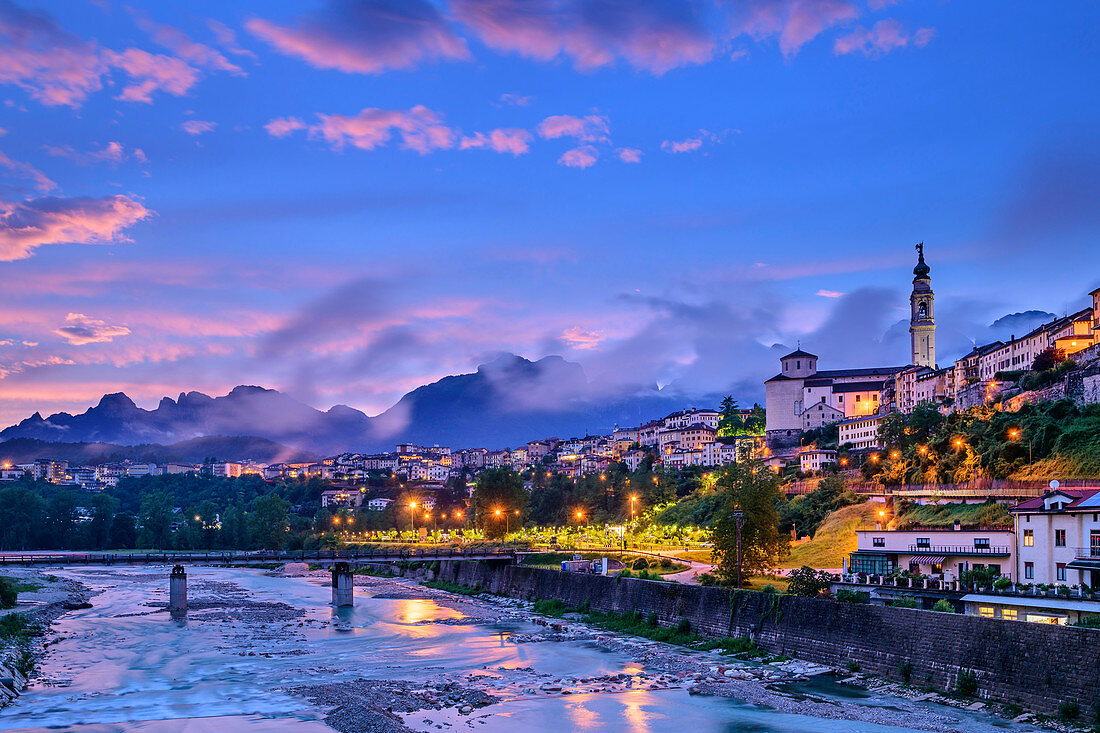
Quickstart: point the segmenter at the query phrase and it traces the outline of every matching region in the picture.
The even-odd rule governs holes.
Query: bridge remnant
[[[345,562],[336,562],[332,569],[332,605],[339,607],[350,607],[354,605],[353,597],[354,577],[349,564]]]
[[[170,579],[169,612],[174,615],[181,614],[185,614],[187,610],[187,577],[183,565],[176,565],[171,572]]]

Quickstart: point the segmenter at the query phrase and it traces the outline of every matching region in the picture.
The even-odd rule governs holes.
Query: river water
[[[101,592],[92,599],[93,608],[68,613],[53,625],[61,640],[51,644],[37,682],[12,705],[0,711],[0,730],[177,733],[247,733],[332,731],[323,721],[324,713],[282,688],[360,678],[429,681],[464,674],[493,675],[496,668],[529,668],[555,676],[591,676],[638,671],[638,664],[622,653],[610,651],[586,641],[512,644],[507,635],[546,630],[524,622],[451,625],[417,623],[463,615],[431,600],[370,598],[357,587],[355,608],[337,611],[330,606],[330,587],[320,579],[278,578],[253,569],[189,568],[189,585],[197,589],[235,586],[252,601],[281,602],[304,611],[306,617],[245,626],[236,620],[173,620],[145,603],[167,601],[166,568],[132,568],[55,570]],[[419,730],[538,731],[714,731],[866,733],[898,729],[865,723],[822,719],[778,712],[724,698],[688,694],[683,688],[535,698],[516,693],[467,717],[430,710],[407,717],[407,725]],[[994,730],[990,717],[961,714],[959,729],[968,732]],[[891,705],[890,698],[866,697],[867,705]]]

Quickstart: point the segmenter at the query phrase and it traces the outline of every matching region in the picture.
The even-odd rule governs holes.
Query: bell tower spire
[[[935,340],[935,325],[933,308],[934,296],[930,283],[930,268],[926,263],[924,257],[924,242],[917,243],[918,263],[914,269],[913,290],[910,298],[911,304],[911,322],[910,326],[911,342],[911,361],[913,365],[926,367],[936,369]]]

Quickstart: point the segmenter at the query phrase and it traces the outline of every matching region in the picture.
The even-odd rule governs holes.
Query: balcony
[[[1089,547],[1081,547],[1075,548],[1075,557],[1078,559],[1095,559],[1100,560],[1100,545],[1093,545]]]
[[[907,553],[916,554],[961,555],[1002,556],[1009,556],[1010,548],[1006,546],[998,546],[976,547],[972,545],[964,546],[910,545]]]

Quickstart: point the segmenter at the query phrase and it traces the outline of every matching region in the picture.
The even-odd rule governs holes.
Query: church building
[[[918,262],[914,270],[913,290],[911,296],[911,363],[907,366],[849,369],[818,371],[818,357],[799,348],[781,358],[781,372],[765,382],[766,400],[766,439],[772,450],[798,446],[803,432],[829,424],[858,419],[894,408],[895,392],[909,383],[901,376],[911,374],[913,378],[937,372],[935,358],[934,294],[931,288],[930,269],[924,259],[923,244],[917,245]]]

